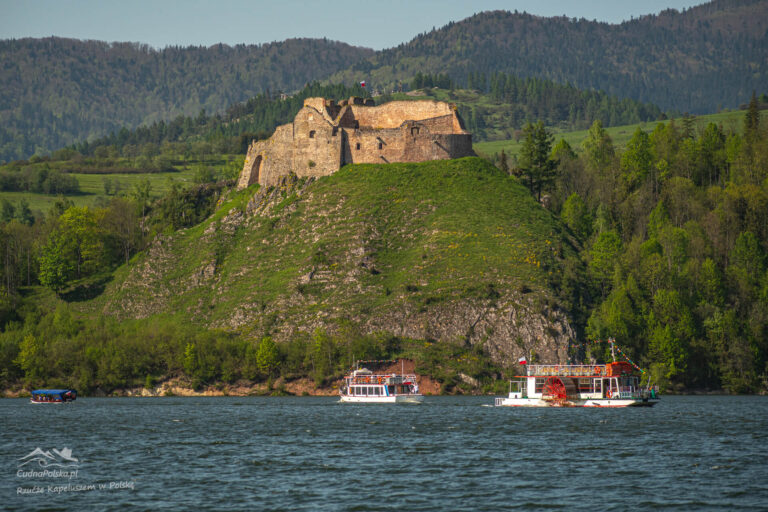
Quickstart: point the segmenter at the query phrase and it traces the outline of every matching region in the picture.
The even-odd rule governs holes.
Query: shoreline
[[[248,381],[240,381],[232,384],[220,383],[211,384],[195,389],[187,378],[179,377],[173,377],[162,381],[151,388],[140,386],[114,389],[108,392],[97,388],[88,394],[78,391],[78,397],[189,397],[214,396],[234,396],[238,397],[261,396],[339,396],[338,385],[341,381],[334,381],[333,385],[317,387],[312,379],[305,377],[290,380],[279,378],[272,382],[263,382],[255,383]],[[440,395],[441,384],[427,376],[419,376],[420,386],[424,395],[429,396]],[[0,390],[0,398],[29,398],[32,390],[24,387]]]

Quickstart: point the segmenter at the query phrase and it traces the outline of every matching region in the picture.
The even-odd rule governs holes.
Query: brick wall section
[[[409,162],[456,158],[473,155],[471,136],[464,128],[454,106],[443,102],[431,101],[397,101],[378,106],[365,106],[358,98],[351,98],[338,105],[323,98],[308,98],[292,123],[278,127],[270,140],[253,142],[248,151],[244,167],[238,182],[238,190],[256,182],[264,186],[274,186],[280,177],[293,172],[300,177],[318,177],[331,174],[344,165],[354,163],[376,163]]]

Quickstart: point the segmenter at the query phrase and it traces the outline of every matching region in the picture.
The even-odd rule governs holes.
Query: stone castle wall
[[[464,129],[455,107],[444,102],[430,101],[397,101],[378,106],[364,105],[360,99],[353,98],[338,105],[323,98],[308,98],[292,123],[278,127],[270,139],[251,143],[238,183],[238,189],[257,182],[263,186],[273,186],[280,177],[293,172],[300,177],[318,177],[331,174],[346,164],[367,163],[411,162],[456,158],[473,155],[470,133]]]

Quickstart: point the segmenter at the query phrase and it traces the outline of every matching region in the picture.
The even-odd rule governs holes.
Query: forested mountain
[[[29,157],[35,153],[43,154],[89,137],[104,135],[125,126],[132,127],[182,115],[196,115],[203,109],[209,112],[219,112],[235,103],[265,92],[292,91],[374,53],[370,50],[328,40],[296,39],[261,45],[217,45],[210,47],[173,47],[157,50],[143,44],[84,41],[51,37],[43,39],[0,40],[0,161]]]
[[[395,48],[383,51],[332,77],[334,83],[365,78],[375,86],[387,87],[415,76],[417,72],[444,73],[461,84],[467,84],[469,73],[482,72],[489,76],[494,72],[505,72],[521,77],[542,77],[561,83],[570,83],[580,89],[594,88],[623,97],[656,104],[664,110],[676,109],[681,112],[704,113],[713,112],[720,107],[733,107],[747,101],[752,91],[763,89],[768,81],[768,2],[760,0],[718,0],[681,12],[669,10],[618,24],[611,24],[565,17],[543,18],[524,13],[499,11],[483,13],[419,36]],[[474,87],[490,87],[487,82]]]

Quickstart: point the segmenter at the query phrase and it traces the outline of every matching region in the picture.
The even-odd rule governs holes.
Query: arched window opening
[[[311,130],[309,133],[309,138],[315,138],[316,131],[315,130]]]

